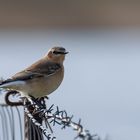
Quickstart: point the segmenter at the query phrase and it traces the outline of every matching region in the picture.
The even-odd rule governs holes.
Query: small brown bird
[[[61,83],[63,79],[64,75],[64,69],[63,62],[65,58],[65,56],[68,52],[62,47],[54,47],[49,50],[47,55],[46,55],[41,59],[24,70],[16,74],[12,77],[11,78],[4,81],[0,84],[0,88],[2,88],[8,90],[15,90],[22,93],[26,96],[32,96],[36,98],[44,97],[44,96],[48,95],[57,89]]]

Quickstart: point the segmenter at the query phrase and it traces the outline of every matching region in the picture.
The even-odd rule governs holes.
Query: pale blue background
[[[49,105],[54,104],[59,106],[60,108],[68,111],[70,115],[74,114],[74,121],[78,121],[79,118],[82,118],[82,123],[86,129],[89,129],[93,134],[97,132],[103,139],[107,134],[111,140],[136,140],[140,139],[140,66],[140,30],[138,29],[117,28],[115,29],[69,30],[46,30],[42,29],[18,30],[0,30],[0,77],[7,78],[31,64],[44,55],[49,48],[55,45],[64,46],[70,53],[66,56],[65,67],[65,78],[61,86],[54,94],[50,95]],[[76,133],[68,129],[62,132],[59,127],[55,130],[58,140],[72,140]]]

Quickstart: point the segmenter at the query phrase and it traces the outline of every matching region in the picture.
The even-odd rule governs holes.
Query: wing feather
[[[60,64],[52,62],[47,61],[47,62],[42,60],[42,59],[38,61],[29,67],[22,71],[16,74],[10,79],[8,79],[2,82],[1,84],[3,84],[15,81],[21,80],[24,81],[33,79],[31,78],[47,77],[54,74],[58,71],[60,70],[61,66]]]

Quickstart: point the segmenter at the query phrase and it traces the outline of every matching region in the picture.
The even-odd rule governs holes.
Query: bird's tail
[[[16,80],[12,79],[8,79],[4,81],[1,81],[0,86],[0,88],[6,89],[9,88],[13,88],[14,89],[19,86],[25,84],[25,82],[23,81]]]
[[[8,80],[10,79],[6,80],[1,79],[0,82],[0,88],[5,88],[8,83],[12,81]]]
[[[0,82],[0,86],[11,82],[14,80],[10,79],[5,80],[1,79]]]
[[[2,79],[4,78],[0,78],[0,86],[2,84],[4,80]]]

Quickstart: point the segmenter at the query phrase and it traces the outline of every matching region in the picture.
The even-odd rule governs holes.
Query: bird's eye
[[[55,51],[54,51],[51,53],[58,55],[56,54],[61,54],[59,52]]]

